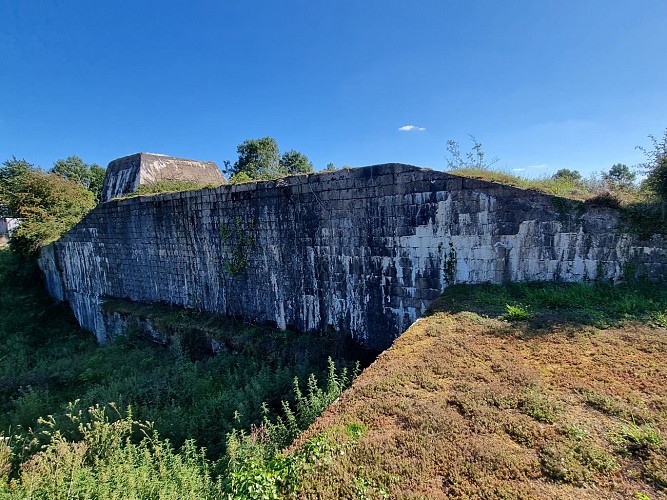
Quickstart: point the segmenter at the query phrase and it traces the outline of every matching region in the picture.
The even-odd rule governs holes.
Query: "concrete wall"
[[[18,228],[20,224],[22,219],[14,218],[0,218],[0,236],[10,237],[14,230]]]
[[[225,179],[215,163],[176,158],[164,155],[145,153],[138,153],[114,160],[108,164],[102,190],[101,201],[106,202],[121,196],[136,192],[140,185],[153,184],[160,181],[192,181],[202,185],[209,184],[222,184]]]
[[[158,302],[224,313],[304,331],[344,330],[367,347],[383,350],[418,317],[448,284],[536,280],[580,281],[602,279],[619,281],[629,272],[640,272],[656,280],[667,277],[667,243],[661,236],[642,242],[637,236],[620,232],[618,214],[611,209],[594,208],[528,191],[399,164],[390,164],[335,172],[296,176],[273,181],[122,200],[101,204],[81,221],[74,229],[43,252],[40,263],[53,296],[69,301],[80,323],[104,342],[111,334],[100,311],[100,303],[110,296],[143,302]]]

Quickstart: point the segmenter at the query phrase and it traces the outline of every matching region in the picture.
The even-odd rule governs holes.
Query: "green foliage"
[[[237,148],[238,158],[229,171],[231,175],[230,181],[234,182],[237,175],[242,174],[246,175],[251,179],[271,179],[281,176],[279,148],[275,139],[268,137],[257,139],[249,139],[240,144]]]
[[[531,316],[530,312],[524,307],[520,305],[516,305],[506,304],[506,310],[505,319],[512,321],[528,320]]]
[[[633,420],[620,425],[616,434],[612,438],[613,442],[617,445],[617,451],[621,454],[644,454],[651,449],[658,448],[662,443],[662,439],[658,430],[648,424],[637,425]]]
[[[601,448],[585,439],[575,439],[559,443],[543,448],[539,453],[542,469],[545,475],[555,480],[570,483],[581,486],[592,480],[594,474],[610,472],[618,468],[618,464],[612,456]]]
[[[22,219],[20,226],[14,232],[10,243],[12,250],[25,257],[35,257],[42,246],[58,238],[76,224],[95,205],[93,194],[78,183],[67,180],[54,173],[47,173],[25,162],[14,158],[4,162],[0,170],[0,204],[5,214]]]
[[[447,141],[447,155],[446,157],[447,169],[452,170],[471,169],[476,170],[488,170],[491,166],[499,161],[497,157],[487,162],[485,153],[480,142],[478,142],[474,136],[469,135],[473,145],[470,151],[462,153],[458,142],[451,139]]]
[[[220,184],[210,183],[202,184],[196,181],[186,180],[162,180],[156,182],[140,185],[135,192],[130,193],[120,197],[117,199],[124,199],[156,194],[181,192],[188,191],[199,190],[207,188],[215,188],[220,186]]]
[[[621,164],[614,164],[607,173],[602,173],[602,179],[608,184],[611,189],[624,189],[632,188],[636,179],[636,174],[627,165]]]
[[[461,167],[453,170],[453,173],[467,177],[476,178],[521,188],[535,190],[552,195],[584,200],[598,195],[598,187],[593,183],[589,183],[586,181],[578,181],[574,180],[570,177],[549,177],[538,179],[528,179],[507,172],[485,168],[475,168]]]
[[[184,355],[182,344],[175,341],[169,349],[130,333],[105,346],[96,346],[93,335],[80,329],[65,306],[54,305],[42,290],[37,269],[18,260],[11,252],[0,252],[0,425],[10,439],[0,438],[0,489],[0,496],[11,488],[19,497],[50,498],[84,497],[111,498],[141,497],[146,498],[221,498],[235,495],[253,474],[274,475],[281,493],[295,488],[301,467],[311,467],[316,450],[328,450],[325,440],[313,441],[293,458],[280,455],[280,450],[287,442],[286,424],[292,414],[301,430],[350,383],[351,375],[344,367],[338,372],[330,361],[327,371],[316,356],[295,357],[294,352],[271,348],[271,356],[240,348],[196,361]],[[244,455],[228,447],[230,435],[245,447]],[[280,342],[281,337],[262,332],[263,341]],[[314,380],[325,376],[328,383],[321,389]],[[182,322],[183,332],[189,332],[190,317]],[[305,390],[295,380],[308,380]],[[238,324],[239,336],[247,328]],[[292,426],[290,437],[299,433]],[[78,405],[66,405],[77,398]],[[261,435],[249,429],[261,429]]]
[[[635,282],[617,286],[604,283],[594,283],[590,284],[578,283],[563,284],[544,282],[546,283],[510,283],[502,285],[455,285],[448,287],[446,293],[447,309],[456,311],[467,310],[494,316],[506,316],[508,312],[508,304],[521,304],[521,308],[530,312],[530,320],[539,321],[541,316],[557,314],[561,322],[591,324],[601,327],[606,327],[619,321],[629,319],[653,321],[667,309],[667,288],[662,284],[642,282]]]
[[[276,140],[270,137],[265,137],[258,139],[248,139],[237,147],[238,159],[232,166],[229,162],[225,162],[227,172],[230,176],[230,183],[236,183],[247,182],[253,180],[268,180],[295,174],[308,173],[313,172],[313,166],[309,159],[303,154],[294,150],[287,151],[281,155]]]
[[[457,255],[452,242],[449,242],[449,250],[448,254],[444,256],[443,265],[444,275],[448,283],[454,283],[456,278],[457,260]],[[438,251],[441,256],[444,250],[442,244],[439,244]]]
[[[329,358],[329,369],[325,388],[320,388],[316,378],[312,373],[309,377],[306,386],[307,390],[305,394],[301,390],[298,379],[294,380],[294,411],[288,401],[282,401],[282,413],[273,423],[268,417],[268,413],[265,408],[264,426],[272,444],[278,450],[287,446],[305,429],[334,401],[339,397],[342,392],[358,374],[358,364],[351,376],[344,367],[339,375],[336,370],[335,365]]]
[[[233,184],[237,184],[254,181],[253,180],[246,172],[239,172],[231,177],[230,179],[230,183]]]
[[[645,186],[654,193],[665,203],[667,203],[667,130],[664,131],[663,137],[659,139],[652,135],[648,136],[652,143],[652,149],[650,150],[640,146],[638,147],[644,154],[647,161],[638,166],[646,172],[647,176],[645,182]]]
[[[223,263],[223,267],[232,277],[236,276],[246,268],[250,250],[253,246],[255,242],[254,230],[253,229],[254,224],[252,220],[248,221],[244,224],[240,217],[236,217],[233,224],[222,224],[219,231],[222,245],[225,249],[227,254]]]
[[[560,169],[551,177],[554,179],[563,179],[567,180],[571,182],[578,182],[582,181],[581,173],[575,170],[565,169]]]
[[[300,480],[304,473],[314,469],[338,450],[324,433],[308,440],[291,455],[268,451],[264,440],[256,432],[249,436],[244,434],[232,434],[230,438],[229,449],[234,451],[229,453],[229,457],[227,477],[223,483],[223,488],[228,498],[239,499],[263,499],[272,500],[295,494]]]
[[[313,165],[305,155],[295,150],[290,150],[282,154],[279,164],[280,170],[288,175],[292,175],[308,173],[313,173]]]
[[[556,416],[559,410],[558,405],[554,402],[541,391],[535,388],[531,388],[525,390],[522,394],[519,403],[520,408],[522,412],[540,422],[551,423],[555,422]]]
[[[25,438],[14,441],[14,450],[21,450],[32,445],[35,440],[43,442],[40,451],[21,463],[17,477],[9,485],[14,495],[26,498],[159,498],[216,498],[219,487],[211,478],[210,462],[206,460],[203,450],[197,448],[193,441],[186,441],[178,453],[167,440],[162,440],[152,424],[135,420],[129,410],[126,415],[121,415],[112,404],[109,409],[117,414],[110,417],[105,407],[89,407],[85,413],[71,405],[63,425],[51,416],[43,420],[39,435],[30,432]],[[77,438],[72,439],[60,430],[61,427],[74,429]]]
[[[19,217],[14,207],[10,206],[5,198],[10,194],[9,192],[19,180],[24,178],[29,175],[35,170],[34,166],[23,159],[22,160],[12,157],[12,159],[6,160],[0,167],[0,217]]]
[[[335,166],[333,162],[329,162],[326,166],[325,171],[334,171],[336,170]]]
[[[576,170],[562,169],[552,176],[538,179],[529,179],[507,172],[491,169],[485,162],[479,143],[475,142],[476,149],[464,157],[458,149],[458,145],[452,140],[451,151],[448,166],[455,174],[542,192],[550,195],[582,201],[589,205],[608,207],[620,210],[627,229],[648,236],[655,233],[667,233],[667,202],[661,201],[659,193],[660,178],[667,178],[667,168],[659,167],[667,151],[667,138],[659,142],[652,137],[654,144],[654,151],[645,151],[649,161],[639,167],[656,174],[650,175],[639,190],[634,184],[635,174],[627,166],[620,164],[613,165],[608,173],[602,173],[600,177],[593,176],[584,180]]]
[[[581,391],[584,401],[590,406],[603,413],[614,416],[625,417],[628,413],[626,406],[623,402],[612,396],[588,389],[582,389]]]
[[[93,193],[95,198],[96,202],[100,201],[101,192],[106,169],[96,164],[86,164],[79,156],[71,156],[67,158],[58,160],[54,163],[53,172],[66,179],[80,184],[85,188]]]
[[[152,183],[140,185],[137,189],[135,193],[131,193],[136,196],[141,195],[156,194],[160,193],[175,192],[188,191],[201,189],[209,187],[217,187],[217,184],[203,184],[193,181],[163,180]]]

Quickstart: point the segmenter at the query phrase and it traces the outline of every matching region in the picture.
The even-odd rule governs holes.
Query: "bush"
[[[637,147],[643,152],[646,157],[646,161],[639,166],[647,172],[647,177],[645,181],[645,186],[660,197],[663,203],[667,203],[667,130],[665,130],[663,137],[659,139],[652,135],[649,135],[653,149],[649,150],[642,147]]]
[[[48,173],[36,168],[24,161],[14,159],[6,161],[0,169],[0,207],[5,214],[22,220],[20,225],[14,232],[10,241],[10,248],[21,256],[34,258],[42,246],[57,239],[71,228],[89,211],[95,206],[94,195],[80,184],[70,181],[52,173]]]
[[[162,440],[150,423],[135,421],[129,409],[125,416],[118,413],[112,417],[108,416],[106,408],[88,408],[86,412],[76,411],[74,406],[66,416],[70,426],[74,426],[80,438],[76,440],[68,439],[59,429],[54,417],[42,421],[46,428],[40,432],[39,440],[45,440],[43,449],[21,464],[18,479],[11,482],[10,487],[17,496],[28,498],[161,498],[212,498],[219,497],[217,485],[211,478],[210,463],[206,460],[203,450],[197,448],[192,441],[187,441],[178,453],[167,440]],[[15,446],[27,446],[20,440]]]

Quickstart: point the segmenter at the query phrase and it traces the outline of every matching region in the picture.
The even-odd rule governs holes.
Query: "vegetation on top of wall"
[[[179,192],[196,190],[200,190],[206,188],[216,188],[223,184],[209,183],[202,184],[195,181],[179,180],[162,180],[152,183],[140,185],[135,192],[124,195],[114,199],[124,199],[148,195]]]
[[[225,161],[225,171],[230,177],[230,183],[241,183],[256,180],[268,180],[286,176],[313,172],[313,165],[305,155],[295,150],[286,151],[281,156],[276,140],[270,136],[256,139],[249,139],[240,144],[237,148],[238,158],[233,164],[229,161]]]
[[[667,166],[667,130],[661,141],[649,135],[654,148],[650,150],[640,147],[648,161],[632,168],[622,164],[613,164],[608,171],[584,179],[577,170],[561,169],[552,175],[536,179],[530,179],[492,167],[498,160],[487,161],[481,144],[472,136],[473,145],[470,152],[462,153],[458,143],[451,139],[447,144],[447,164],[450,172],[459,175],[537,191],[550,195],[584,202],[588,205],[609,207],[620,210],[630,230],[644,234],[655,233],[667,233],[667,189],[662,185],[667,185]],[[645,172],[647,176],[640,184],[636,184],[637,171]]]

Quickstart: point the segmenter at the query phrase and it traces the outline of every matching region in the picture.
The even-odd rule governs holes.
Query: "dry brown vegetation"
[[[302,480],[298,497],[321,498],[433,498],[463,497],[486,498],[667,498],[667,331],[663,321],[615,321],[611,327],[581,320],[565,322],[551,311],[536,311],[528,320],[512,322],[463,307],[452,308],[446,293],[430,316],[417,322],[369,367],[345,394],[317,420],[295,445],[323,432],[339,445],[336,454],[311,469]],[[350,427],[366,429],[365,434],[352,444],[348,436]]]

